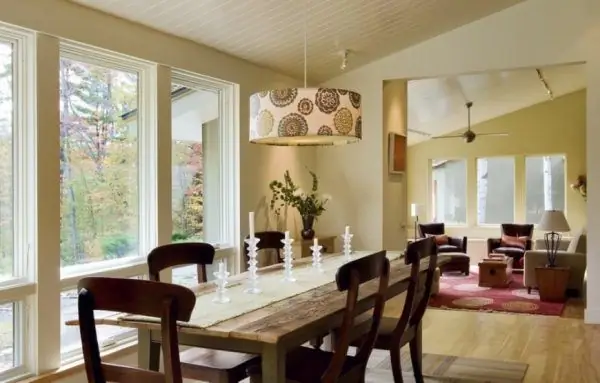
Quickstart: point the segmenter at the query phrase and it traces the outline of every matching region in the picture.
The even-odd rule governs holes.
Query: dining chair
[[[78,284],[78,315],[85,367],[88,382],[93,383],[118,382],[173,383],[181,383],[182,379],[176,322],[189,320],[196,301],[194,292],[182,286],[143,280],[99,277],[82,278]],[[161,336],[163,348],[164,373],[106,363],[102,364],[95,323],[94,310],[113,311],[137,315],[157,317],[161,318]]]
[[[301,346],[288,352],[286,359],[286,378],[291,381],[301,383],[314,383],[318,382],[327,383],[364,382],[367,362],[374,346],[385,302],[385,293],[388,285],[389,273],[389,262],[386,256],[386,251],[381,251],[347,263],[340,267],[336,275],[336,283],[339,291],[347,291],[346,302],[338,339],[333,352]],[[371,326],[369,331],[355,356],[347,355],[350,343],[350,336],[356,315],[373,309]],[[377,292],[361,303],[361,309],[357,311],[357,303],[360,285],[379,278]],[[250,382],[254,383],[261,382],[261,366],[254,365],[249,368]]]
[[[434,277],[434,272],[437,266],[437,248],[434,237],[418,240],[408,245],[405,257],[405,263],[411,266],[409,284],[403,309],[399,318],[383,316],[374,348],[390,351],[390,357],[394,382],[403,383],[401,364],[401,348],[407,344],[409,344],[412,367],[416,383],[422,383],[423,379],[421,362],[422,356],[421,341],[420,337],[421,333],[419,327],[427,307]],[[424,285],[420,281],[420,266],[421,260],[428,257],[429,259]],[[359,346],[370,338],[363,336],[353,340],[351,344],[355,346]]]
[[[258,250],[275,250],[277,254],[277,263],[283,263],[283,258],[281,252],[284,246],[282,241],[285,237],[285,233],[278,231],[262,231],[260,232],[256,232],[255,235],[259,240],[257,247]],[[244,242],[244,256],[247,257],[248,251],[248,244]],[[245,236],[247,240],[250,236]]]
[[[248,364],[255,360],[258,356],[249,354],[210,349],[206,348],[193,347],[181,352],[180,358],[184,378],[210,382],[229,383],[236,383],[246,378]],[[169,244],[157,247],[151,251],[147,258],[150,280],[155,281],[160,281],[160,272],[166,268],[189,265],[198,265],[198,284],[207,282],[206,265],[212,264],[215,253],[214,247],[206,243],[185,242]],[[150,354],[157,358],[158,353]]]

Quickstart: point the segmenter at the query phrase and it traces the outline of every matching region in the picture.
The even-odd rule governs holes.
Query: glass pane
[[[561,155],[555,156],[526,157],[526,223],[537,224],[540,222],[542,214],[545,210],[565,210],[565,156]]]
[[[466,201],[466,177],[466,160],[432,160],[432,186],[433,220],[436,222],[443,222],[446,224],[466,224],[466,216],[467,212]]]
[[[0,183],[0,280],[4,280],[9,279],[14,276],[13,261],[13,153],[12,147],[13,119],[13,72],[12,68],[13,60],[13,48],[11,44],[4,43],[0,43],[0,177],[2,181]]]
[[[14,303],[0,304],[0,373],[16,366],[15,361],[15,338],[14,333],[15,309],[16,305]]]
[[[211,111],[210,105],[206,105],[207,101],[206,92],[197,91],[174,84],[172,102],[172,242],[193,241],[203,241],[204,210],[203,205],[204,195],[203,146],[202,137],[203,123],[212,117],[217,119],[218,115],[212,116],[207,112]]]
[[[514,159],[505,157],[497,157],[495,158],[479,158],[477,161],[477,208],[478,222],[482,224],[492,224],[509,223],[514,222]]]
[[[78,326],[67,326],[64,322],[78,319],[78,308],[77,299],[78,295],[76,289],[61,292],[61,358],[63,362],[81,356],[81,344],[80,331]],[[98,342],[101,349],[106,349],[115,344],[114,342],[123,339],[137,336],[136,330],[129,328],[115,326],[97,325],[96,327],[98,338]],[[114,312],[97,310],[94,314],[96,319],[106,317],[115,314]],[[139,275],[131,279],[145,279]]]
[[[62,58],[60,62],[60,107],[61,149],[60,153],[61,179],[61,263],[63,267],[139,255],[138,213],[138,147],[137,130],[138,74],[131,73]]]

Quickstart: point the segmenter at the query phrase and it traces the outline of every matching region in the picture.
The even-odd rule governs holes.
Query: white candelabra
[[[289,237],[289,231],[285,231],[285,239],[281,240],[284,245],[283,249],[284,255],[284,274],[283,281],[290,282],[295,282],[296,280],[293,275],[292,271],[293,267],[292,244],[294,240]]]
[[[229,273],[226,268],[226,262],[220,261],[218,271],[214,272],[213,274],[216,278],[215,282],[217,286],[216,292],[216,296],[213,298],[213,302],[218,303],[226,303],[230,302],[230,298],[226,294],[226,286],[228,283],[227,278],[228,280]]]
[[[313,246],[309,247],[312,251],[312,267],[318,272],[323,272],[322,266],[322,262],[321,251],[323,247],[318,244],[318,239],[314,238]]]
[[[248,246],[248,288],[245,289],[244,292],[250,294],[257,294],[261,293],[261,289],[258,286],[257,263],[257,253],[258,249],[257,245],[260,239],[254,236],[254,212],[249,212],[249,221],[250,233],[249,238],[245,239],[245,242]]]
[[[350,227],[346,225],[345,229],[345,233],[341,235],[341,236],[343,240],[343,251],[346,258],[351,258],[352,251],[351,247],[351,243],[353,235],[354,234],[350,234]]]

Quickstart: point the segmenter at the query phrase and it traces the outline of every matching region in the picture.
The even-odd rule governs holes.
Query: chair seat
[[[257,355],[193,347],[180,353],[180,359],[182,367],[183,376],[186,378],[204,380],[219,374],[226,374],[231,377],[231,382],[237,382],[244,379],[247,375],[246,370],[250,364],[258,362],[259,358]]]
[[[444,245],[439,245],[438,248],[438,253],[453,252],[457,252],[461,251],[459,247],[457,246],[446,244]]]
[[[330,364],[334,354],[333,352],[318,350],[306,347],[300,347],[288,352],[286,359],[286,374],[287,382],[310,383],[320,382],[322,376],[326,371]],[[354,381],[358,382],[363,374],[362,367],[355,357],[348,355],[345,360],[340,377],[340,381]],[[261,370],[259,365],[254,365],[249,370],[249,374],[252,382],[263,380],[259,377]]]
[[[521,248],[517,247],[499,247],[493,250],[496,252],[503,253],[520,253],[524,254],[525,250]]]

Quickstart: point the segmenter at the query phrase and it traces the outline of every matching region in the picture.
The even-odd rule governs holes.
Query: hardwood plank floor
[[[424,318],[423,345],[424,352],[430,353],[468,357],[519,361],[530,365],[525,379],[525,383],[563,383],[567,382],[588,383],[600,383],[600,325],[584,325],[583,320],[583,304],[578,301],[570,301],[562,317],[527,315],[432,309],[428,309]],[[398,316],[404,300],[397,298],[389,301],[386,306],[386,316]]]

